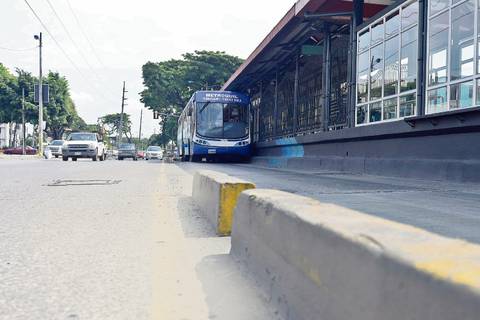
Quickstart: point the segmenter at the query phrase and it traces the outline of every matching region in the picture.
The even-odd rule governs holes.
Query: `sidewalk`
[[[13,155],[0,153],[0,160],[36,160],[43,159],[43,157],[36,155]]]

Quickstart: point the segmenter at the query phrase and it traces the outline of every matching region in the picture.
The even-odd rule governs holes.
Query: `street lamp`
[[[41,156],[43,153],[43,98],[42,75],[42,44],[43,46],[42,39],[42,34],[40,31],[39,35],[34,35],[34,39],[38,41],[39,41],[39,77],[38,94],[39,102],[38,131],[38,142],[39,146],[38,150]]]

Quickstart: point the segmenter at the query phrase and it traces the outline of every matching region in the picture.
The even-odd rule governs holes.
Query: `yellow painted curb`
[[[226,183],[222,184],[220,191],[220,207],[218,220],[217,233],[218,235],[227,236],[231,234],[234,212],[237,202],[239,196],[242,191],[255,188],[254,183]]]
[[[220,172],[208,170],[200,170],[195,173],[192,188],[192,196],[203,215],[210,221],[214,228],[217,235],[222,236],[226,236],[231,235],[234,213],[238,198],[243,191],[255,188],[255,184]]]

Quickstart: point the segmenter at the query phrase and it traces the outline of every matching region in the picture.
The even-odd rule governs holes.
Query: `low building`
[[[324,169],[382,175],[466,181],[480,181],[480,45],[479,31],[480,7],[478,1],[408,0],[397,1],[381,0],[362,1],[332,0],[299,0],[294,5],[225,84],[223,89],[249,93],[252,98],[253,125],[252,129],[256,152],[255,161],[274,166],[298,167],[309,170]]]
[[[12,147],[21,146],[23,137],[22,129],[22,125],[13,123],[14,124],[4,123],[0,123],[0,148]],[[33,136],[34,132],[34,128],[33,125],[27,123],[25,129],[25,137]],[[15,140],[12,136],[15,134]],[[11,144],[12,140],[14,142],[12,146]],[[14,129],[16,125],[16,131]]]

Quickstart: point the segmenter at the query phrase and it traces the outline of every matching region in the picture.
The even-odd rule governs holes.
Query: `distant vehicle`
[[[118,150],[114,149],[108,149],[106,152],[107,158],[114,158],[118,156]]]
[[[181,159],[180,158],[179,153],[177,148],[175,148],[174,151],[173,156],[173,160],[177,161]]]
[[[138,150],[137,153],[137,158],[144,159],[145,157],[145,151],[141,150]]]
[[[146,154],[145,159],[148,160],[153,159],[157,159],[162,160],[163,156],[163,151],[161,147],[157,146],[149,146],[146,151]]]
[[[62,156],[62,147],[65,141],[63,140],[53,140],[47,147],[51,152],[54,157],[57,158],[60,156]]]
[[[62,157],[63,161],[68,161],[69,157],[73,161],[77,161],[78,158],[90,158],[94,161],[98,160],[102,161],[106,159],[106,152],[105,147],[103,141],[96,133],[86,132],[75,132],[70,134],[66,141],[64,143],[62,149]]]
[[[13,147],[15,148],[10,148],[4,149],[3,153],[6,154],[17,155],[21,155],[23,154],[23,150],[22,147]],[[37,153],[37,149],[29,146],[26,146],[25,149],[25,153],[28,155],[34,155]]]
[[[179,155],[183,161],[199,161],[203,158],[207,158],[207,160],[213,160],[218,157],[228,157],[234,160],[245,160],[250,158],[251,152],[251,144],[249,125],[249,107],[250,101],[249,97],[240,93],[228,91],[197,91],[192,96],[181,115],[178,122],[177,143],[179,150]]]
[[[138,159],[137,152],[135,144],[129,143],[123,143],[125,144],[120,144],[120,145],[118,149],[118,160],[123,160],[126,158],[132,158],[135,162]]]

